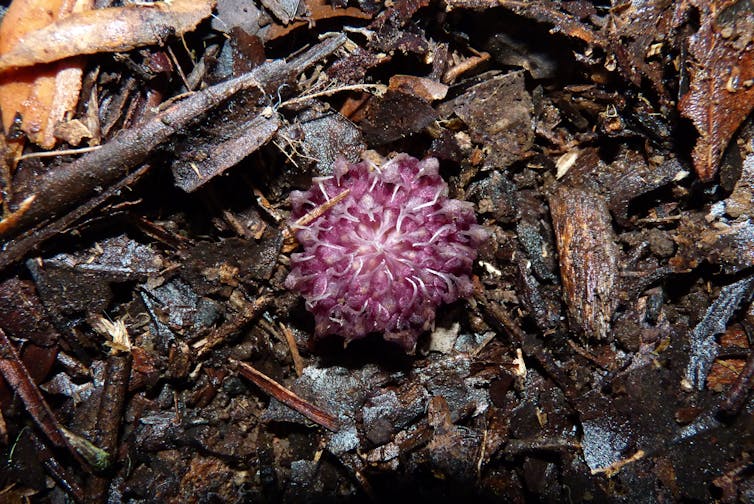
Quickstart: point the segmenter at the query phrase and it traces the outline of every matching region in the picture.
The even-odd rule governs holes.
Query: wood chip
[[[595,193],[586,189],[561,186],[550,198],[550,206],[558,248],[564,299],[568,308],[568,313],[572,324],[589,338],[604,339],[609,331],[611,319],[617,305],[616,291],[619,279],[618,268],[619,252],[608,209],[604,199]]]

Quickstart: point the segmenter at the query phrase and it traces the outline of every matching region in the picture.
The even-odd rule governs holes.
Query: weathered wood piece
[[[618,267],[620,254],[607,205],[603,198],[594,192],[578,187],[560,186],[549,199],[551,214],[558,247],[561,279],[564,299],[571,324],[588,338],[606,339],[612,317],[617,305],[617,291],[619,284],[619,274]]]
[[[275,60],[258,67],[251,72],[200,91],[158,113],[145,124],[122,132],[101,148],[69,163],[63,164],[49,171],[33,190],[34,202],[22,216],[8,229],[3,232],[4,236],[13,236],[47,219],[58,216],[78,202],[92,197],[125,176],[153,156],[156,150],[184,128],[206,114],[216,109],[238,93],[255,90],[270,94],[276,91],[282,83],[294,77],[313,64],[335,51],[345,40],[345,36],[336,36],[325,40],[289,62]],[[16,203],[24,200],[32,194],[17,194]]]

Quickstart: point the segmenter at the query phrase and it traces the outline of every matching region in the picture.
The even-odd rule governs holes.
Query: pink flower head
[[[420,333],[433,327],[436,308],[442,303],[450,303],[472,293],[471,270],[478,246],[488,237],[488,232],[476,222],[472,203],[448,198],[448,186],[438,173],[438,161],[432,157],[421,161],[405,154],[400,154],[379,166],[366,160],[354,165],[339,159],[332,176],[314,178],[312,188],[305,192],[295,191],[291,194],[293,222],[335,198],[343,198],[307,225],[293,224],[297,240],[303,247],[303,252],[291,255],[291,271],[285,282],[286,287],[302,294],[308,310],[315,315],[316,335],[338,334],[348,341],[362,337],[372,332],[382,332],[385,339],[395,341],[408,350],[413,349]]]

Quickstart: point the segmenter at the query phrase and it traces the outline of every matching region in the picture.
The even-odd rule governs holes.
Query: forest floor
[[[6,136],[1,139],[0,304],[0,502],[299,502],[478,499],[505,502],[754,502],[754,162],[752,110],[754,106],[754,9],[745,1],[624,2],[473,0],[259,0],[174,0],[160,4],[106,5],[39,26],[35,0],[14,0],[0,29],[0,99]],[[474,295],[439,309],[436,322],[410,353],[375,334],[346,344],[337,336],[314,339],[314,320],[301,297],[283,286],[297,245],[289,225],[291,191],[309,189],[313,177],[332,175],[335,160],[401,153],[438,159],[452,198],[473,202],[479,223],[491,232],[474,262]],[[60,76],[71,68],[79,73],[66,88]],[[56,103],[67,100],[66,114],[56,119]]]

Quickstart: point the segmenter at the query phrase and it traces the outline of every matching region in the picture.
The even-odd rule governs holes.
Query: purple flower
[[[292,269],[285,283],[287,288],[299,292],[305,299],[307,309],[315,315],[317,337],[336,333],[349,341],[374,332],[383,332],[385,339],[395,341],[408,350],[413,350],[419,334],[433,327],[437,305],[469,296],[473,290],[470,275],[477,249],[488,236],[486,229],[477,225],[472,203],[447,198],[448,186],[438,173],[438,161],[433,158],[419,160],[404,154],[400,154],[379,166],[366,160],[354,165],[341,160],[336,163],[333,176],[315,178],[311,189],[305,192],[294,191],[291,195],[292,222],[336,198],[336,203],[306,225],[293,224],[297,240],[303,247],[303,252],[291,255]]]

